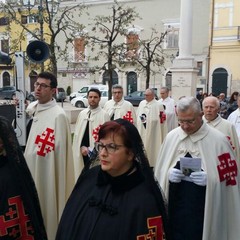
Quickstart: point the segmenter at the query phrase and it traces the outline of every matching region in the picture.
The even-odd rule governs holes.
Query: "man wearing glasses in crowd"
[[[185,97],[180,99],[177,105],[178,122],[180,126],[172,130],[166,137],[159,153],[155,170],[155,174],[168,199],[170,231],[172,240],[186,239],[203,240],[234,240],[239,239],[240,233],[239,223],[240,219],[240,212],[235,210],[240,208],[239,184],[240,180],[239,175],[239,163],[227,138],[219,131],[209,126],[202,121],[202,111],[199,101],[193,97]]]
[[[136,113],[134,108],[132,104],[124,99],[123,96],[123,88],[121,85],[115,84],[112,88],[112,93],[113,99],[109,100],[105,103],[104,110],[109,114],[110,118],[110,120],[114,120],[120,118],[127,120],[135,125],[136,125]]]
[[[29,104],[28,108],[26,110],[27,114],[33,119],[26,146],[25,153],[25,157],[29,168],[35,182],[38,193],[44,221],[48,236],[48,239],[55,239],[55,236],[58,224],[60,218],[67,199],[71,192],[74,184],[74,174],[71,141],[71,133],[69,123],[64,111],[56,102],[53,96],[55,93],[57,86],[57,79],[52,73],[46,72],[41,72],[38,76],[34,86],[35,95],[37,100]]]

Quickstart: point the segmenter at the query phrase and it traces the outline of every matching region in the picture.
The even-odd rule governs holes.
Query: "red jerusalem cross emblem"
[[[102,125],[100,124],[99,126],[94,129],[93,128],[92,135],[95,141],[98,141],[98,135],[100,128]]]
[[[133,123],[132,111],[131,113],[131,111],[127,111],[126,115],[122,117],[124,118],[122,119],[124,119],[132,123]]]
[[[161,111],[160,112],[159,116],[160,118],[160,122],[161,124],[165,122],[166,118],[166,116],[165,112]]]
[[[24,206],[20,196],[16,196],[8,199],[9,208],[7,212],[3,215],[0,216],[0,238],[4,236],[8,236],[12,239],[25,240],[34,240],[33,233],[33,229],[30,223],[30,221],[29,217],[25,212]]]
[[[225,153],[217,157],[219,158],[220,163],[217,167],[219,175],[220,180],[221,182],[225,180],[226,180],[226,186],[231,185],[235,185],[237,184],[236,179],[238,172],[237,165],[235,160],[231,160],[231,157],[229,153]]]
[[[37,135],[35,142],[38,146],[38,148],[37,155],[41,156],[45,156],[48,153],[52,151],[54,151],[54,142],[55,138],[54,134],[54,130],[49,128],[45,128],[47,129],[41,134],[43,135]]]
[[[149,218],[148,217],[147,221],[149,232],[146,234],[137,236],[137,240],[163,240],[164,233],[163,232],[163,228],[162,217],[160,216],[157,217]]]

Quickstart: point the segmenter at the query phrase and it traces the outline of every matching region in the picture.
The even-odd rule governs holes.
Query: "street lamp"
[[[43,29],[45,12],[47,12],[49,24],[51,22],[55,14],[56,14],[60,3],[59,0],[39,0],[39,2],[35,1],[36,0],[22,0],[23,6],[27,7],[27,8],[30,14],[31,9],[36,6],[38,9],[38,13],[37,13],[39,25],[40,25],[40,32],[39,30],[40,36],[40,40],[43,41],[44,41],[44,34]],[[38,2],[39,4],[37,7]]]

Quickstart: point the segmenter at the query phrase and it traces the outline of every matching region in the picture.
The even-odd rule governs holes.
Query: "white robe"
[[[227,119],[229,121],[233,124],[236,130],[238,136],[239,144],[240,142],[240,110],[239,108],[237,109],[230,114]]]
[[[178,126],[178,124],[176,112],[176,104],[173,98],[167,97],[166,99],[162,99],[162,98],[158,101],[161,103],[165,106],[166,121],[167,121],[168,132],[170,132],[170,131]]]
[[[156,162],[157,156],[161,145],[167,133],[166,115],[165,114],[163,104],[154,99],[152,101],[148,102],[145,100],[141,101],[138,108],[137,113],[137,128],[143,141],[144,145],[150,164],[150,166],[154,167]],[[146,127],[145,129],[144,123],[146,123]]]
[[[219,114],[218,117],[212,121],[208,122],[204,115],[203,117],[203,121],[207,123],[209,125],[223,133],[226,136],[230,143],[235,153],[236,157],[237,160],[240,161],[240,151],[239,142],[236,130],[233,124],[229,121],[225,119],[223,119]]]
[[[88,121],[89,120],[89,138],[90,148],[94,148],[94,143],[97,139],[98,129],[99,131],[100,126],[104,124],[105,122],[110,120],[108,113],[105,111],[99,106],[98,108],[94,109],[91,110],[91,113],[90,118],[88,119],[90,108],[85,109],[80,112],[77,119],[75,127],[73,142],[73,150],[74,166],[75,176],[75,180],[76,182],[81,172],[84,167],[84,164],[83,157],[80,151],[80,147]]]
[[[235,156],[230,144],[224,135],[219,131],[208,126],[204,123],[200,129],[195,133],[189,136],[179,127],[173,130],[167,135],[159,153],[155,170],[155,175],[161,186],[166,196],[168,197],[169,184],[168,175],[169,169],[173,168],[178,160],[188,152],[194,157],[200,157],[202,160],[202,168],[207,174],[207,185],[206,190],[204,215],[203,240],[238,240],[240,235],[240,196],[239,185],[240,181],[239,172],[239,165],[238,161],[235,161]],[[219,179],[221,175],[223,179]],[[225,171],[229,173],[224,173]]]
[[[123,99],[121,101],[117,102],[116,102],[112,99],[108,101],[107,101],[104,106],[104,110],[109,114],[110,118],[114,113],[114,120],[120,118],[126,119],[135,125],[136,125],[136,113],[134,108],[132,104],[129,102]]]
[[[39,197],[42,212],[45,225],[49,240],[54,240],[58,224],[65,204],[74,186],[74,176],[73,161],[71,143],[71,134],[69,122],[63,109],[57,105],[56,101],[53,100],[45,104],[38,104],[38,101],[32,102],[28,107],[26,111],[30,115],[34,114],[33,120],[25,151],[25,157],[29,168],[35,182]]]

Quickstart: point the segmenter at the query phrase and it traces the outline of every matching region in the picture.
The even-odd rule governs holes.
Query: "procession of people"
[[[118,84],[112,86],[112,99],[107,102],[103,109],[99,104],[101,97],[101,91],[95,88],[89,89],[87,93],[88,107],[80,111],[73,134],[71,134],[69,121],[64,111],[56,102],[53,97],[57,87],[57,79],[51,72],[41,72],[34,85],[36,100],[28,105],[26,112],[30,120],[28,126],[29,132],[25,150],[21,151],[11,125],[4,117],[0,117],[0,150],[1,192],[0,239],[76,240],[99,239],[139,240],[148,239],[181,240],[239,240],[240,232],[240,185],[239,166],[240,162],[239,137],[240,96],[235,92],[228,102],[223,94],[212,96],[201,95],[182,98],[174,101],[167,87],[161,87],[159,94],[162,98],[156,101],[154,89],[145,89],[145,98],[136,110],[129,101],[124,100],[123,87]],[[9,215],[14,208],[15,214]]]

